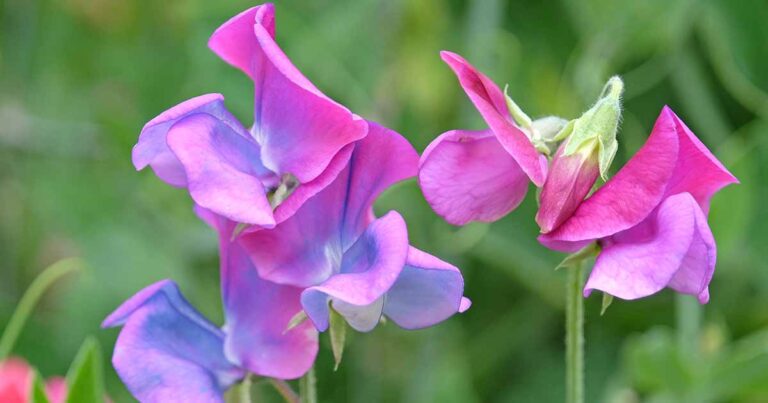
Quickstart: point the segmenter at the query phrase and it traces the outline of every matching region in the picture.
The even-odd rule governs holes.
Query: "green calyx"
[[[623,91],[623,82],[617,75],[608,80],[597,102],[579,118],[571,121],[555,136],[556,141],[568,138],[562,155],[581,154],[588,158],[596,155],[598,161],[601,178],[606,181],[608,171],[618,148],[616,136],[621,114],[621,95]]]
[[[529,117],[511,97],[507,94],[508,86],[505,86],[504,93],[507,107],[513,119],[526,135],[537,150],[545,155],[549,155],[551,151],[549,145],[553,140],[555,134],[559,133],[567,121],[561,118],[553,116],[549,116],[534,120]]]

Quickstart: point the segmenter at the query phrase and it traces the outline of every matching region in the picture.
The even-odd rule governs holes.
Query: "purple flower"
[[[709,300],[708,285],[714,272],[716,257],[716,245],[707,222],[710,198],[721,188],[738,181],[712,154],[679,118],[666,106],[662,111],[647,142],[631,160],[607,183],[577,207],[571,216],[555,229],[538,237],[544,245],[560,251],[573,252],[596,240],[601,249],[584,290],[585,297],[596,289],[623,299],[641,298],[655,293],[667,287],[682,293],[696,295],[702,304]]]
[[[333,180],[348,159],[352,143],[367,134],[367,123],[324,95],[301,74],[274,41],[274,8],[271,3],[249,9],[233,18],[216,30],[209,42],[210,48],[227,62],[244,71],[254,81],[255,97],[254,123],[249,132],[227,111],[220,94],[208,94],[184,102],[163,113],[146,124],[133,151],[133,162],[138,170],[149,165],[161,179],[174,186],[187,188],[196,204],[236,222],[270,228],[289,217],[302,202]]]
[[[543,186],[547,172],[547,158],[539,153],[526,132],[515,124],[509,110],[503,93],[490,79],[481,73],[459,55],[444,51],[440,56],[454,71],[462,87],[490,128],[482,131],[452,130],[441,135],[430,144],[423,154],[420,162],[419,181],[426,199],[435,211],[451,224],[462,225],[472,221],[495,221],[510,212],[521,203],[527,191],[529,179],[537,186]]]

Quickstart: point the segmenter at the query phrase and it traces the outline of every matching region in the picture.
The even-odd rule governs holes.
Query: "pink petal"
[[[224,24],[213,34],[209,42],[211,49],[226,61],[241,69],[253,79],[255,86],[255,122],[252,130],[254,136],[262,147],[262,158],[265,166],[280,174],[291,173],[302,183],[309,182],[322,173],[335,155],[348,144],[365,137],[367,130],[367,124],[344,107],[331,100],[319,91],[303,76],[282,51],[274,40],[274,6],[268,4],[247,10]]]
[[[431,326],[444,320],[458,312],[462,312],[469,308],[470,301],[463,297],[464,282],[461,274],[456,267],[437,258],[410,246],[406,264],[396,281],[386,294],[384,306],[384,314],[394,322],[405,329],[416,329]]]
[[[66,400],[68,391],[68,387],[65,378],[61,377],[54,377],[47,380],[45,384],[45,393],[50,403],[64,403]]]
[[[196,203],[234,221],[268,227],[275,225],[271,207],[259,176],[264,173],[258,163],[258,147],[246,138],[238,134],[219,120],[207,114],[194,114],[186,117],[177,123],[168,131],[167,140],[170,148],[179,160],[185,171],[191,196]]]
[[[372,223],[365,232],[343,255],[339,273],[332,276],[319,285],[305,289],[301,296],[302,306],[319,331],[325,331],[328,326],[328,301],[340,301],[344,304],[357,306],[362,309],[377,302],[394,284],[405,264],[409,249],[406,226],[402,217],[393,211]],[[369,330],[367,326],[361,326],[361,330]]]
[[[584,295],[588,296],[595,288],[620,298],[630,300],[648,296],[668,287],[683,293],[697,295],[703,303],[708,297],[707,287],[715,268],[716,252],[714,240],[706,222],[706,218],[693,196],[688,193],[681,193],[667,198],[648,222],[610,239],[606,240],[584,289]]]
[[[34,371],[24,360],[17,358],[8,358],[0,363],[0,401],[10,403],[27,403],[29,400],[29,396],[32,389],[32,384],[34,377]]]
[[[453,69],[459,80],[460,84],[497,138],[506,151],[511,155],[531,180],[539,187],[543,186],[546,176],[546,158],[538,153],[528,138],[512,121],[506,106],[504,95],[501,91],[488,77],[481,73],[461,56],[451,52],[443,51],[440,57]]]
[[[589,241],[612,235],[630,228],[640,223],[658,206],[666,192],[666,188],[677,162],[679,143],[672,114],[666,108],[658,118],[650,136],[645,144],[616,175],[579,206],[570,218],[554,230],[539,237],[540,242],[553,249],[570,251],[576,248],[575,243],[583,244]]]
[[[516,208],[524,199],[528,186],[528,178],[514,159],[504,149],[490,130],[477,131],[454,130],[442,134],[429,145],[421,157],[419,176],[420,185],[426,199],[437,214],[443,217],[450,223],[456,225],[464,225],[472,221],[480,221],[489,222],[497,220]]]

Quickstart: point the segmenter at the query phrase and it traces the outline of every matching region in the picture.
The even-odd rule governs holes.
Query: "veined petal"
[[[739,182],[722,164],[669,107],[665,105],[663,113],[670,115],[675,124],[680,144],[678,163],[667,187],[666,194],[671,195],[683,192],[687,192],[694,196],[706,215],[709,210],[709,203],[712,195],[727,185]]]
[[[208,114],[194,114],[186,117],[171,127],[167,135],[168,145],[181,163],[186,173],[190,195],[197,204],[234,221],[267,227],[275,226],[272,210],[260,178],[263,172],[259,163],[258,147],[255,143],[240,135],[220,120]]]
[[[511,155],[534,184],[539,187],[543,186],[546,176],[547,160],[543,155],[539,154],[527,136],[511,120],[503,94],[496,84],[459,55],[448,51],[441,51],[441,57],[451,68],[457,76],[462,87],[481,115],[506,151]]]
[[[344,253],[340,272],[317,286],[307,288],[302,294],[301,299],[305,311],[319,331],[325,331],[328,326],[328,301],[338,301],[363,308],[376,302],[392,287],[403,268],[408,254],[407,230],[403,218],[397,213],[393,211],[374,221],[357,241]],[[348,312],[350,309],[341,309]]]
[[[245,252],[237,242],[230,243],[228,234],[221,234],[222,290],[226,320],[224,328],[226,334],[224,347],[227,357],[233,362],[257,375],[283,379],[293,379],[301,377],[311,368],[318,351],[318,334],[309,320],[286,332],[290,321],[302,308],[300,301],[301,288],[273,283],[260,278]]]
[[[715,267],[716,253],[714,240],[706,222],[706,218],[693,196],[688,193],[681,193],[665,199],[654,216],[650,217],[651,221],[607,241],[599,255],[584,289],[584,295],[588,296],[592,290],[597,289],[617,297],[629,300],[649,296],[666,287],[672,288],[680,292],[698,296],[703,304],[708,298],[707,288]]]
[[[365,137],[368,128],[366,122],[323,94],[303,76],[282,51],[274,40],[274,5],[266,4],[246,11],[228,21],[215,32],[209,41],[210,48],[226,61],[241,69],[252,78],[255,86],[255,122],[252,130],[254,136],[262,147],[261,154],[265,166],[280,174],[291,173],[302,183],[310,182],[323,172],[336,154],[348,144]]]
[[[418,161],[418,154],[403,137],[393,131],[371,122],[371,132],[366,138],[355,143],[349,162],[342,172],[338,174],[332,183],[310,198],[290,217],[272,229],[262,229],[242,235],[241,241],[262,278],[278,283],[304,287],[316,285],[324,281],[340,267],[342,255],[357,239],[372,220],[372,205],[376,197],[385,189],[400,180],[415,175]]]
[[[524,199],[528,186],[528,178],[514,159],[505,150],[490,130],[480,131],[453,130],[442,134],[429,145],[421,157],[419,175],[420,186],[426,199],[437,214],[445,218],[447,222],[456,225],[464,225],[472,221],[492,222],[499,219],[517,207]]]
[[[141,401],[223,402],[223,391],[243,376],[243,372],[228,361],[224,355],[223,344],[223,333],[195,310],[183,297],[174,282],[163,280],[144,289],[124,303],[103,322],[102,327],[123,326],[116,343],[112,361],[118,374],[133,395]]]
[[[469,301],[463,298],[464,280],[457,267],[410,246],[406,263],[397,280],[387,293],[384,306],[384,314],[400,326],[407,329],[416,329],[431,326],[444,320],[458,312],[462,312],[469,308]]]
[[[674,120],[670,111],[664,110],[657,120],[650,136],[644,145],[617,174],[590,197],[580,204],[571,217],[554,230],[539,237],[539,241],[550,248],[567,251],[573,250],[576,244],[582,245],[586,242],[615,234],[639,224],[658,206],[666,192],[667,185],[677,164],[679,149],[679,143]]]
[[[182,187],[186,186],[187,180],[182,166],[176,157],[167,146],[166,136],[168,131],[175,123],[189,115],[199,113],[206,113],[220,120],[225,124],[231,126],[233,130],[246,136],[247,132],[240,124],[235,117],[230,114],[224,106],[222,94],[206,94],[186,101],[160,114],[145,125],[132,152],[133,163],[138,171],[150,165],[158,177],[173,186]],[[258,159],[253,163],[259,163]]]

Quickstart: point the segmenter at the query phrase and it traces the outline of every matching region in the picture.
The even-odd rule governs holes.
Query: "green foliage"
[[[67,381],[69,388],[67,399],[67,403],[100,403],[105,401],[105,393],[103,380],[102,357],[98,342],[93,338],[88,337],[82,345],[67,374]]]
[[[49,403],[49,400],[46,395],[43,381],[39,373],[35,372],[32,384],[31,403]]]

